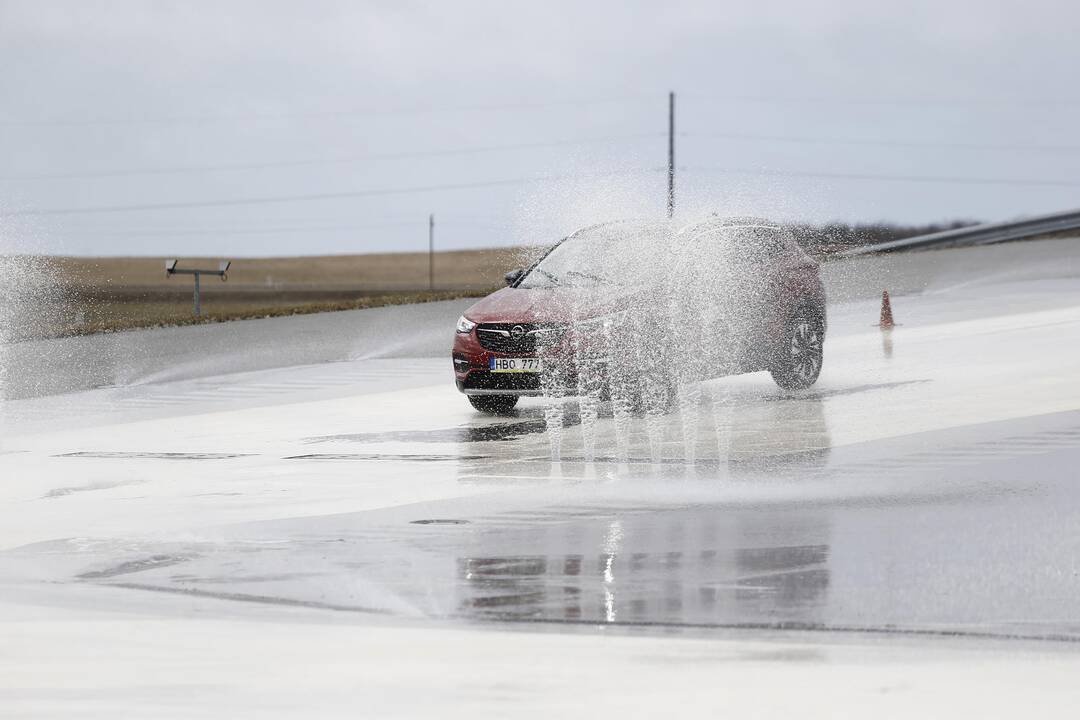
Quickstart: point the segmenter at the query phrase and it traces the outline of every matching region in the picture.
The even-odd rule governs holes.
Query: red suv
[[[731,374],[768,370],[780,388],[795,390],[812,386],[821,370],[825,329],[825,295],[816,262],[802,251],[789,231],[777,224],[754,218],[711,219],[679,229],[660,221],[627,221],[601,224],[579,230],[551,248],[530,267],[506,273],[507,286],[472,305],[458,321],[452,354],[457,386],[478,410],[495,414],[510,411],[521,396],[576,395],[626,402],[633,407],[670,405],[679,385]]]

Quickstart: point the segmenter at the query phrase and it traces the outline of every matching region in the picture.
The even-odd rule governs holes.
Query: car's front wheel
[[[771,373],[774,380],[781,388],[788,390],[800,390],[812,386],[817,380],[822,367],[823,357],[824,323],[819,313],[809,308],[803,307],[798,310],[790,321],[775,357]]]
[[[478,411],[490,414],[505,414],[511,411],[517,404],[519,397],[515,395],[467,395],[468,399],[471,405]]]

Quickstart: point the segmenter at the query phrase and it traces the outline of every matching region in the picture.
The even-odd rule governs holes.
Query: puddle
[[[345,434],[307,438],[304,442],[311,443],[333,442],[337,441],[363,443],[381,443],[385,442],[452,443],[503,442],[516,440],[524,436],[542,433],[547,429],[547,423],[543,417],[516,422],[427,430]],[[579,419],[575,416],[568,416],[564,418],[564,427],[576,424]]]
[[[477,455],[412,455],[390,454],[369,454],[327,453],[325,454],[309,454],[285,457],[286,460],[364,460],[368,461],[383,460],[433,462],[475,461],[491,459],[489,456]]]
[[[192,453],[170,452],[123,452],[101,451],[82,451],[56,455],[52,457],[100,458],[107,459],[149,459],[172,460],[217,460],[250,457],[250,454],[227,453]]]
[[[294,607],[329,610],[344,612],[385,615],[391,614],[385,609],[343,604],[336,604],[312,600],[301,600],[282,597],[233,592],[214,592],[194,588],[172,587],[134,583],[111,583],[109,587],[114,587],[177,595],[262,604],[285,607]]]
[[[126,562],[103,570],[86,572],[75,576],[83,580],[91,580],[104,579],[141,572],[148,570],[184,563],[194,559],[190,556],[154,555],[142,559]]]
[[[109,483],[94,483],[83,486],[64,487],[52,489],[42,496],[42,499],[53,499],[68,496],[77,493],[111,489],[141,484],[146,480],[134,480],[132,481],[121,481]]]
[[[723,468],[749,470],[753,469],[772,470],[789,467],[802,467],[808,469],[827,460],[830,453],[828,447],[817,450],[801,451],[781,454],[743,457],[704,458],[700,457],[689,458],[666,456],[658,458],[651,457],[634,457],[622,458],[614,456],[599,456],[589,461],[583,456],[562,457],[561,463],[584,463],[591,462],[600,464],[655,465],[669,467],[683,467],[716,470]]]
[[[287,582],[315,577],[319,576],[315,573],[279,573],[281,574],[224,576],[212,577],[202,577],[190,575],[174,575],[169,578],[170,582],[193,583],[204,585],[225,584],[251,584]]]
[[[820,400],[832,397],[842,396],[877,390],[890,389],[911,385],[931,382],[930,378],[914,380],[877,384],[862,385],[848,388],[839,388],[831,390],[786,393],[778,395],[764,396],[759,399],[765,402],[776,402],[810,400]]]
[[[469,521],[460,519],[423,519],[419,520],[410,521],[410,524],[427,525],[460,525],[469,524]]]
[[[305,443],[343,442],[364,443],[384,443],[388,442],[464,444],[486,442],[511,442],[528,436],[580,425],[582,420],[577,401],[559,405],[564,408],[562,412],[551,406],[524,411],[535,416],[513,422],[423,430],[414,430],[343,434],[305,438]],[[725,394],[724,411],[730,413],[733,409],[767,403],[810,401],[928,382],[924,379],[891,383],[873,384],[813,392],[756,394],[742,397],[735,394]],[[615,422],[617,439],[625,445],[632,414],[613,403],[607,402],[596,407],[588,406],[588,420],[609,419]],[[692,402],[696,408],[702,395],[698,386],[686,391],[681,403],[684,421],[693,423],[698,420],[688,408]],[[655,414],[645,416],[646,421],[659,429],[663,425],[658,421],[667,415]],[[607,461],[611,459],[596,457],[596,461]],[[684,428],[684,434],[690,434],[691,428]]]
[[[594,558],[580,554],[465,557],[457,559],[459,590],[458,614],[474,619],[512,621],[577,621],[599,623],[705,623],[717,616],[756,615],[780,610],[803,621],[812,621],[830,586],[829,546],[817,544],[799,546],[696,551],[636,552],[624,557],[617,553],[602,553]]]

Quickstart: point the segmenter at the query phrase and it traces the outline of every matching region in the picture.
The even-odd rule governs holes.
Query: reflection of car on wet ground
[[[592,394],[638,407],[670,403],[680,383],[766,369],[785,390],[811,387],[820,373],[826,324],[824,292],[816,262],[799,249],[790,232],[777,224],[755,218],[711,219],[679,229],[658,221],[614,222],[583,228],[557,244],[530,267],[507,273],[507,286],[476,303],[459,319],[452,354],[457,386],[479,411],[506,412],[523,396]]]

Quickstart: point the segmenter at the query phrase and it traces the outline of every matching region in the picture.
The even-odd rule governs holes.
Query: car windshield
[[[528,288],[621,286],[634,284],[642,280],[655,265],[647,259],[655,256],[658,249],[666,249],[670,242],[670,228],[665,222],[613,223],[586,228],[575,233],[554,248],[523,278],[517,287]]]
[[[764,262],[776,255],[782,247],[776,237],[776,227],[752,226],[713,227],[694,225],[676,233],[664,222],[634,224],[616,223],[586,228],[575,233],[558,245],[523,278],[518,287],[527,288],[628,286],[639,284],[657,276],[660,269],[667,269],[681,276],[688,264],[710,272]]]

